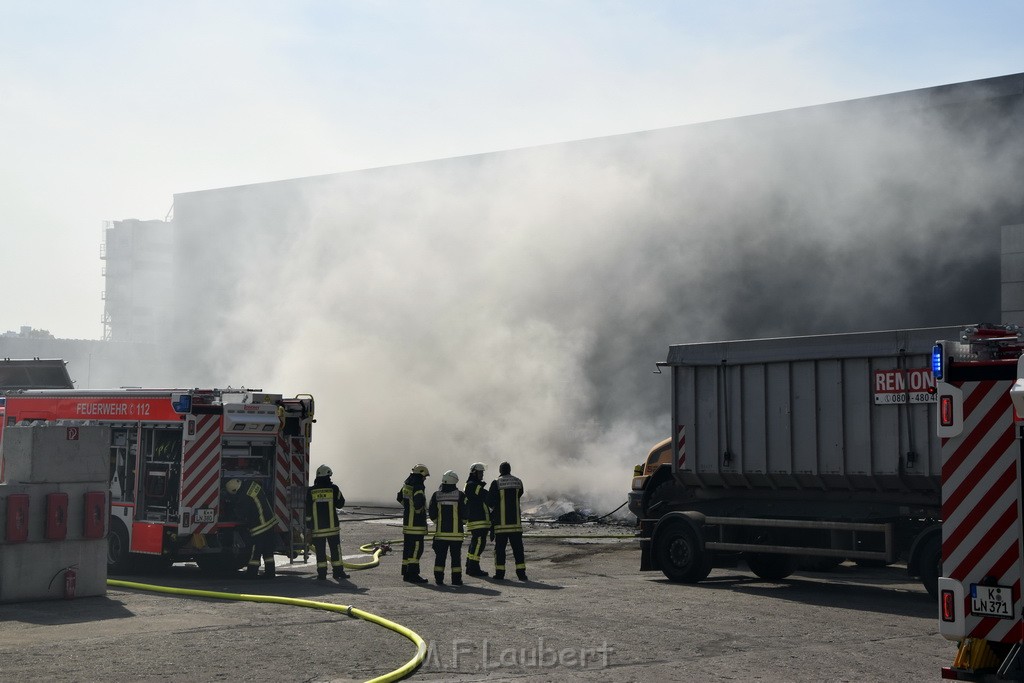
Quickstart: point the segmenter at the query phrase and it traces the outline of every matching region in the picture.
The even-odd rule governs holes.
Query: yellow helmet
[[[420,474],[424,477],[429,477],[429,470],[425,465],[421,464],[416,464],[412,469],[412,473]]]
[[[225,488],[228,493],[232,495],[236,494],[240,490],[241,486],[241,481],[238,479],[231,479],[226,483]]]

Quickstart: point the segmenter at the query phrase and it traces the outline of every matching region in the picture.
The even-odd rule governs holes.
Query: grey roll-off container
[[[641,570],[661,569],[671,580],[693,582],[706,578],[712,566],[731,566],[741,559],[761,578],[782,579],[800,566],[826,567],[846,559],[878,563],[907,562],[908,571],[931,591],[937,576],[940,535],[940,446],[935,427],[934,382],[930,373],[932,347],[938,339],[958,339],[963,326],[672,345],[663,367],[670,369],[672,432],[670,459],[666,442],[660,466],[653,470],[656,449],[649,458],[645,490],[631,492],[630,508],[640,516]]]

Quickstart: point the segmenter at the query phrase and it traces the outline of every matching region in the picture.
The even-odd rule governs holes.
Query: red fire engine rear
[[[5,393],[2,426],[27,421],[91,420],[111,426],[110,461],[111,512],[108,562],[111,572],[124,572],[140,557],[163,564],[191,560],[210,570],[232,570],[244,565],[249,553],[235,522],[229,500],[223,496],[223,482],[232,478],[260,483],[278,514],[278,551],[293,556],[293,549],[303,545],[305,492],[309,469],[309,447],[314,410],[313,397],[304,394],[290,399],[260,390],[230,389],[199,390],[33,390]]]
[[[933,369],[938,397],[937,426],[942,452],[942,562],[939,589],[940,634],[960,644],[953,665],[943,668],[942,678],[960,680],[1024,680],[1024,623],[1021,594],[1024,554],[1022,535],[1022,500],[1021,441],[1024,410],[1024,334],[1015,326],[989,326],[966,327],[959,340],[938,341],[933,352]]]

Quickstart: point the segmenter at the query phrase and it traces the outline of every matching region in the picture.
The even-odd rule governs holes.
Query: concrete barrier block
[[[106,594],[107,573],[106,556],[106,539],[85,541],[80,540],[45,543],[32,543],[4,546],[0,549],[0,603],[65,598],[65,569],[72,568],[76,574],[75,597],[86,597]]]
[[[106,426],[78,423],[35,425],[24,423],[5,427],[3,437],[3,455],[5,462],[5,481],[11,483],[61,483],[109,481],[110,428]]]

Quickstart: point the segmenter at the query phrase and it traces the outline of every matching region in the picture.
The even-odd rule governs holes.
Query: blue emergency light
[[[943,377],[943,350],[941,344],[934,344],[932,351],[932,356],[931,369],[935,380],[941,380]]]
[[[190,394],[177,394],[172,396],[172,407],[176,412],[184,414],[191,412],[192,398]]]

